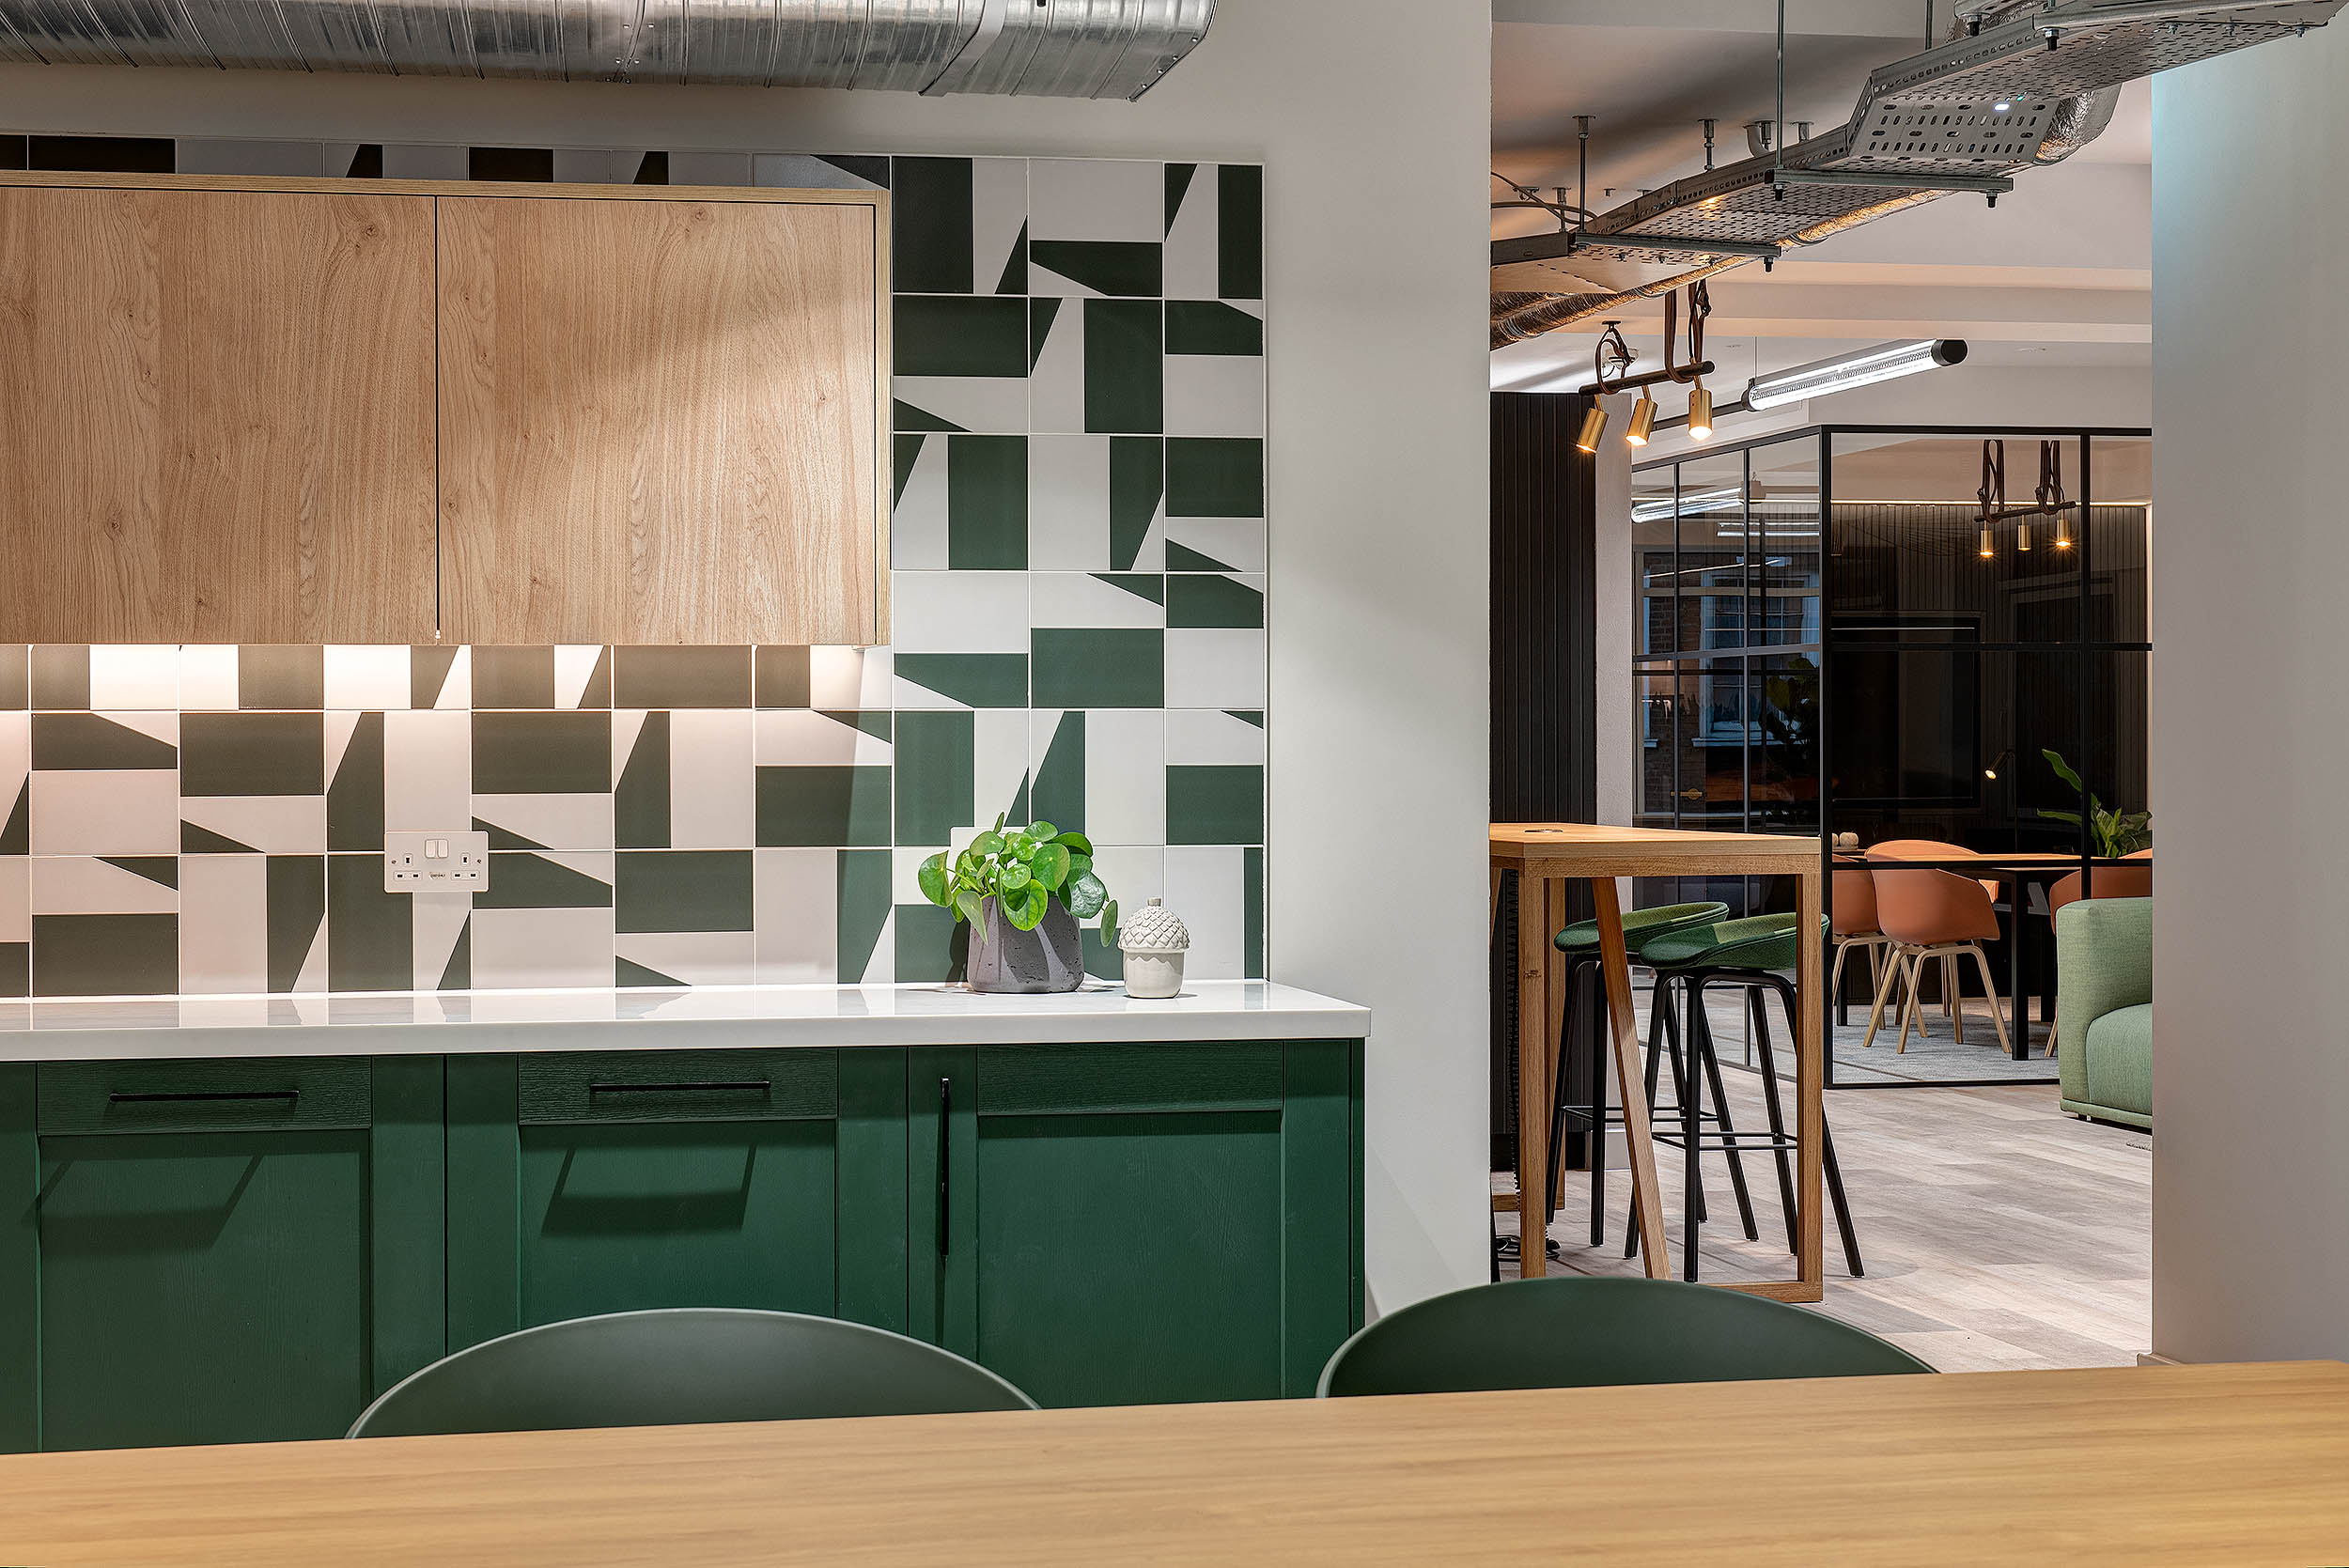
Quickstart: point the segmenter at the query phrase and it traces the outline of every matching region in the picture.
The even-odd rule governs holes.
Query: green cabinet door
[[[1269,1398],[1310,1393],[1323,1363],[1361,1321],[1360,1046],[1354,1042],[1239,1043],[914,1050],[910,1060],[913,1330],[983,1362],[1049,1405]]]
[[[677,1306],[743,1307],[837,1315],[900,1329],[905,1322],[903,1052],[754,1050],[645,1051],[452,1058],[449,1064],[450,1341],[459,1347],[533,1325],[605,1312]]]
[[[338,1436],[377,1390],[443,1354],[439,1059],[311,1058],[233,1062],[75,1063],[0,1066],[0,1149],[10,1224],[0,1241],[0,1447],[52,1450]]]

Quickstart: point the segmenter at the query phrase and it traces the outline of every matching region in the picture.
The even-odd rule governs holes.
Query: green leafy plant
[[[1104,942],[1113,942],[1118,908],[1094,869],[1093,846],[1082,833],[1059,831],[1050,821],[1009,829],[1002,815],[992,829],[980,832],[957,857],[941,852],[923,861],[917,880],[926,898],[971,924],[976,939],[986,940],[985,901],[992,896],[1015,929],[1034,930],[1042,921],[1055,896],[1081,921],[1099,912]]]
[[[2082,798],[2087,822],[2099,858],[2117,859],[2152,846],[2151,812],[2123,813],[2108,810],[2060,753],[2051,749],[2043,749],[2043,755],[2060,779]],[[2083,819],[2083,812],[2038,809],[2038,817],[2078,825]]]

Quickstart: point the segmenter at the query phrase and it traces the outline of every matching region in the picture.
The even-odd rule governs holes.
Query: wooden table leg
[[[1552,950],[1551,932],[1546,925],[1548,900],[1544,877],[1520,872],[1517,893],[1518,924],[1517,1080],[1519,1120],[1517,1144],[1520,1276],[1528,1280],[1547,1272],[1546,1223],[1549,1209],[1548,1161],[1551,1094],[1548,1073],[1549,1047],[1541,1034],[1548,1014],[1548,955]]]
[[[1816,1301],[1823,1297],[1824,1035],[1821,877],[1815,870],[1798,877],[1797,904],[1799,963],[1797,981],[1799,1025],[1797,1043],[1797,1207],[1798,1211],[1797,1279],[1809,1293],[1798,1298]]]
[[[1648,1278],[1660,1280],[1669,1274],[1658,1188],[1632,998],[1627,955],[1615,880],[1610,877],[1594,877],[1591,882],[1600,942],[1603,977],[1611,1023],[1612,1050],[1625,1125],[1625,1141],[1644,1268]],[[1815,983],[1804,992],[1815,1005]],[[1811,955],[1815,969],[1816,945],[1814,939]]]

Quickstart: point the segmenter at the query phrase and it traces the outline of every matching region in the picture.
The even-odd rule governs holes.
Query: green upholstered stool
[[[1605,1045],[1611,1023],[1603,1005],[1596,1008],[1595,1040],[1602,1059],[1595,1065],[1593,1103],[1574,1103],[1563,1068],[1567,1048],[1582,1017],[1584,985],[1596,975],[1601,955],[1597,923],[1594,920],[1573,923],[1554,936],[1554,946],[1568,957],[1567,1000],[1557,1046],[1560,1069],[1555,1075],[1548,1188],[1554,1205],[1560,1193],[1563,1141],[1571,1120],[1572,1129],[1591,1135],[1588,1163],[1591,1175],[1590,1230],[1592,1246],[1604,1242],[1605,1143],[1608,1126]],[[1668,934],[1717,923],[1728,916],[1728,905],[1716,900],[1636,908],[1623,913],[1622,924],[1626,945],[1634,961],[1642,961],[1643,944]],[[1520,1218],[1521,1235],[1529,1230]]]
[[[1716,901],[1688,903],[1634,909],[1622,914],[1622,924],[1628,949],[1636,955],[1641,952],[1643,943],[1671,931],[1712,924],[1728,917],[1728,905]],[[1555,935],[1554,944],[1560,951],[1574,956],[1595,959],[1599,952],[1599,932],[1596,921],[1576,922]]]
[[[1701,1154],[1709,1150],[1724,1153],[1747,1237],[1758,1235],[1740,1156],[1748,1149],[1770,1153],[1776,1167],[1790,1250],[1797,1250],[1798,1228],[1791,1157],[1797,1142],[1786,1128],[1764,992],[1776,992],[1783,1008],[1790,1039],[1800,1039],[1796,990],[1786,973],[1800,965],[1798,916],[1781,912],[1667,931],[1644,944],[1641,956],[1657,977],[1646,1064],[1646,1094],[1655,1107],[1659,1075],[1658,1033],[1672,1069],[1676,1104],[1656,1110],[1656,1141],[1682,1149],[1686,1160],[1683,1278],[1697,1279],[1699,1228],[1705,1218],[1701,1173]],[[1705,990],[1718,983],[1744,989],[1760,1064],[1769,1130],[1766,1134],[1738,1133],[1729,1114],[1704,1002]],[[1833,1147],[1822,1118],[1825,1178],[1851,1274],[1860,1278],[1863,1269]],[[1685,1050],[1680,1024],[1681,1003],[1685,1003],[1688,1024]],[[1700,1100],[1708,1088],[1714,1110],[1704,1112]],[[1707,1135],[1705,1122],[1715,1123],[1719,1131]],[[1678,1132],[1662,1130],[1676,1119]]]
[[[1754,1296],[1658,1281],[1559,1276],[1455,1290],[1387,1313],[1346,1342],[1324,1367],[1317,1392],[1324,1397],[1933,1373],[1931,1366],[1871,1333],[1818,1313]]]
[[[551,1323],[484,1342],[430,1364],[385,1391],[361,1414],[348,1434],[352,1438],[1036,1408],[1024,1393],[993,1373],[938,1346],[864,1325],[797,1313],[744,1309],[690,1308],[629,1312]]]

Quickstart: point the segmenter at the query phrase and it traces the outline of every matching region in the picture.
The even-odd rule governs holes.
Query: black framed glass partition
[[[2046,756],[2054,753],[2110,808],[2146,810],[2151,442],[2147,430],[1833,426],[1716,445],[1634,471],[1632,504],[1633,687],[1640,763],[1637,818],[1641,824],[1806,835],[1861,848],[1891,839],[1930,839],[1994,854],[2091,853],[2089,829],[2046,813],[2078,813],[2080,799]],[[1990,954],[2015,1023],[2037,1042],[2026,1061],[2001,1054],[1979,1013],[1963,1046],[1936,1011],[1937,1032],[1896,1054],[1891,1031],[1865,1048],[1866,964],[1850,965],[1843,994],[1858,1002],[1834,1032],[1828,1080],[1843,1088],[1874,1083],[2046,1081],[2053,970],[2046,877],[2000,884],[2002,938]],[[1719,897],[1737,915],[1791,909],[1794,889],[1760,879],[1704,882],[1643,883],[1641,903]]]

